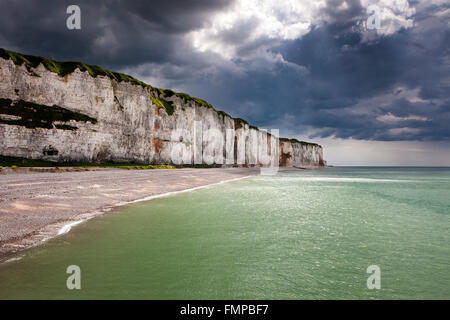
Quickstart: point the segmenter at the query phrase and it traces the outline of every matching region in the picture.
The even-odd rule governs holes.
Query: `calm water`
[[[0,264],[0,298],[74,298],[227,299],[386,299],[425,298],[450,299],[450,169],[412,168],[331,168],[327,170],[284,172],[274,177],[260,176],[125,207],[77,226],[69,233],[21,254],[23,259]],[[70,265],[80,265],[82,290],[66,289],[66,268]],[[378,265],[381,270],[381,290],[367,290],[368,265]]]

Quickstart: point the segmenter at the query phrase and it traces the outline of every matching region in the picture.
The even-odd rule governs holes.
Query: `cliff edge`
[[[163,164],[195,164],[263,166],[278,162],[280,166],[298,166],[319,167],[324,165],[322,146],[317,144],[281,138],[250,125],[245,120],[232,118],[224,112],[216,110],[207,102],[189,95],[151,86],[127,75],[106,70],[100,67],[79,62],[62,62],[0,49],[0,155],[57,161],[101,162],[106,161]]]

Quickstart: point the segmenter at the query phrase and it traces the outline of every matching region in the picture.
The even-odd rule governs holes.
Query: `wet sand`
[[[70,230],[70,224],[104,213],[114,207],[134,201],[172,192],[177,192],[256,174],[260,172],[258,168],[215,168],[211,169],[138,170],[108,169],[79,172],[20,172],[0,175],[0,257],[16,252],[35,245],[64,231]]]

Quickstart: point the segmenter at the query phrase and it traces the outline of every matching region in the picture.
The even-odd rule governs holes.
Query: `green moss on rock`
[[[223,117],[230,117],[231,119],[231,116],[227,113],[224,111],[217,111],[217,113]]]
[[[12,60],[17,65],[24,65],[30,73],[32,68],[36,68],[41,64],[48,70],[57,74],[62,77],[73,72],[77,69],[83,72],[87,71],[93,77],[102,76],[106,76],[119,82],[127,82],[147,88],[153,89],[153,87],[128,75],[122,73],[109,71],[95,65],[86,64],[81,62],[69,61],[59,61],[53,60],[43,57],[30,55],[26,55],[10,51],[0,48],[0,57]]]
[[[173,102],[169,101],[167,101],[156,96],[151,96],[151,99],[154,104],[159,108],[161,108],[165,110],[168,115],[172,115],[174,113],[174,109]]]
[[[97,120],[84,114],[72,111],[55,105],[51,106],[48,106],[22,100],[14,101],[8,99],[0,98],[0,114],[9,116],[13,116],[8,119],[8,117],[0,117],[0,123],[11,125],[17,125],[29,128],[42,128],[51,129],[55,128],[65,130],[76,130],[79,128],[66,124],[55,124],[55,122],[68,122],[72,120],[86,122],[97,123]]]
[[[321,146],[315,143],[308,142],[302,141],[300,141],[296,139],[290,139],[288,140],[292,143],[300,143],[298,144],[309,146],[307,145],[312,146]]]
[[[180,93],[174,92],[174,94],[178,97],[182,99],[186,102],[190,102],[191,101],[200,106],[201,106],[213,109],[215,110],[211,104],[204,100],[199,98],[193,97],[188,94],[184,93]]]

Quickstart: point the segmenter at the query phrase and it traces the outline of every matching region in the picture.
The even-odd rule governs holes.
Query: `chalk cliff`
[[[234,119],[224,112],[215,110],[208,102],[181,93],[155,88],[123,74],[110,72],[95,66],[72,62],[59,62],[43,58],[20,54],[0,49],[0,155],[59,161],[95,162],[100,161],[135,162],[162,164],[185,164],[202,163],[222,165],[265,165],[276,160],[282,166],[323,166],[322,147],[316,144],[278,138],[250,125],[242,119]]]

